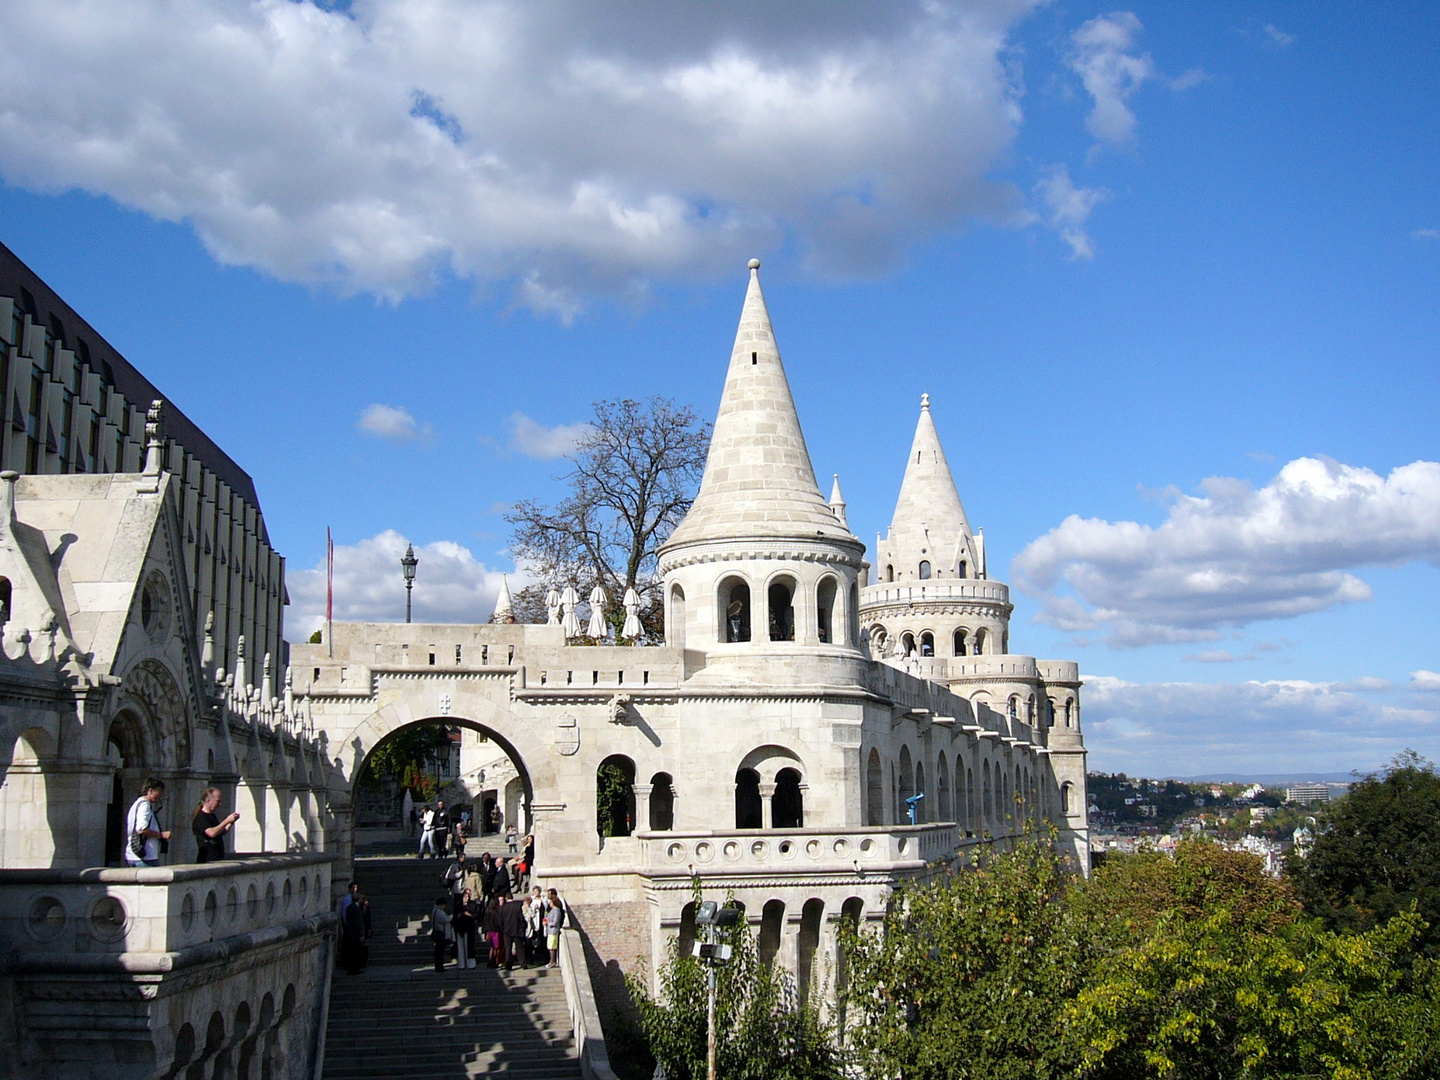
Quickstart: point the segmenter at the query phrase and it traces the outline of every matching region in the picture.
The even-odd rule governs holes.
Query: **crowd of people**
[[[417,855],[422,859],[428,854],[434,859],[442,859],[452,852],[457,855],[464,853],[472,831],[471,815],[468,809],[449,810],[443,800],[437,800],[433,807],[428,804],[412,808],[409,833],[418,832],[419,840]],[[520,862],[527,868],[533,861],[533,836],[526,835],[521,842],[516,827],[512,823],[504,827],[504,837],[509,855],[521,855]],[[492,807],[489,832],[500,833],[503,817],[498,807]]]
[[[565,909],[554,889],[546,895],[529,881],[533,855],[533,837],[527,837],[525,853],[518,858],[494,857],[487,851],[476,860],[469,860],[463,850],[456,851],[455,860],[439,877],[445,892],[437,898],[431,913],[431,934],[435,949],[435,971],[442,971],[451,956],[460,968],[478,967],[481,952],[485,951],[487,967],[507,969],[544,963],[555,967],[559,931],[564,922]]]

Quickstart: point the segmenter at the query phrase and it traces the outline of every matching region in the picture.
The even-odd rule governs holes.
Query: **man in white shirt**
[[[161,840],[169,842],[171,835],[170,831],[162,829],[158,817],[164,794],[164,783],[158,779],[150,778],[145,781],[141,796],[134,801],[127,815],[124,854],[126,864],[132,866],[159,866]]]
[[[421,828],[420,835],[418,857],[423,858],[428,847],[431,857],[437,857],[432,830],[435,817],[435,810],[427,805],[422,812],[420,824]]]

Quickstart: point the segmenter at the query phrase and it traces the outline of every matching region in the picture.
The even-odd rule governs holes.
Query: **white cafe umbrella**
[[[604,608],[608,599],[606,591],[597,583],[592,589],[589,596],[590,616],[587,630],[588,636],[597,640],[605,638],[608,634],[608,626],[604,617]]]

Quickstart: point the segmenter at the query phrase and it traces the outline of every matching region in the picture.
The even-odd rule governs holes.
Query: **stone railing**
[[[45,965],[118,966],[126,970],[177,968],[176,953],[201,961],[236,939],[248,939],[252,945],[298,933],[315,932],[331,922],[331,854],[250,856],[206,865],[77,870],[17,869],[0,871],[0,931],[22,955]]]
[[[778,867],[807,868],[820,872],[880,870],[919,866],[951,857],[963,843],[955,823],[941,823],[910,826],[888,826],[842,830],[820,829],[663,832],[637,832],[643,865],[649,870],[688,873],[690,865],[709,873],[738,873],[761,872]]]
[[[579,933],[573,928],[568,927],[562,930],[560,937],[559,964],[576,1048],[584,1080],[618,1080],[610,1065],[582,942]]]
[[[1009,603],[1009,590],[1006,584],[980,579],[928,579],[924,581],[874,583],[861,590],[860,605],[862,612],[871,607],[902,605],[936,601],[973,602],[1004,605]]]

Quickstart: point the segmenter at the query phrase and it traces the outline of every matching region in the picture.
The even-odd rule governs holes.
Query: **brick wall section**
[[[649,908],[643,900],[606,903],[578,904],[571,906],[572,923],[582,932],[587,964],[613,1065],[617,1065],[633,1055],[633,1033],[638,1031],[638,1020],[624,983],[625,975],[635,971],[637,958],[642,958],[647,966],[653,968],[653,959],[649,954]]]

